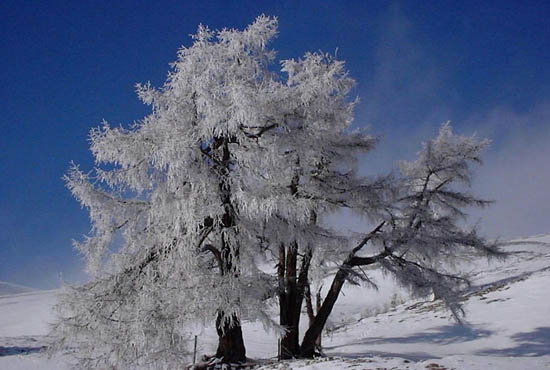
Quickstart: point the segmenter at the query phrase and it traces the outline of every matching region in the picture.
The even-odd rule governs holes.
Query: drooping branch
[[[378,233],[379,233],[382,228],[385,224],[387,222],[383,221],[377,226],[368,234],[365,237],[357,246],[353,248],[350,254],[351,257],[355,256],[357,252],[358,252]]]
[[[469,287],[472,283],[466,278],[459,276],[440,272],[432,268],[422,265],[418,263],[393,254],[391,254],[390,259],[398,262],[402,266],[406,266],[408,265],[413,266],[421,270],[429,273],[435,276],[446,279],[454,280],[462,283]]]

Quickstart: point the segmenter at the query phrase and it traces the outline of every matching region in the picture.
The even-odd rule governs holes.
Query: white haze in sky
[[[531,111],[521,114],[516,114],[504,109],[496,109],[483,118],[472,118],[471,123],[482,122],[478,127],[484,129],[477,131],[482,135],[495,138],[492,146],[485,156],[485,164],[478,173],[477,180],[473,183],[474,191],[487,198],[495,200],[495,204],[489,208],[474,215],[482,218],[480,226],[490,236],[508,238],[550,232],[550,102],[545,102]]]
[[[360,161],[360,171],[365,174],[373,175],[386,173],[396,168],[397,161],[411,159],[421,148],[422,142],[434,137],[442,122],[450,120],[457,134],[470,135],[476,133],[479,137],[491,139],[492,143],[483,155],[484,165],[478,167],[471,192],[486,199],[494,200],[495,204],[482,211],[472,211],[468,223],[477,226],[482,234],[491,238],[511,238],[536,234],[550,233],[550,99],[543,99],[526,111],[519,113],[504,104],[493,107],[480,112],[464,112],[457,109],[460,98],[449,83],[455,66],[442,62],[436,51],[417,41],[413,26],[395,5],[377,26],[379,32],[373,76],[357,88],[361,101],[357,106],[355,124],[359,126],[370,126],[372,133],[381,138],[378,147]],[[334,217],[331,221],[337,226],[363,232],[369,231],[365,221],[358,220],[347,214]]]

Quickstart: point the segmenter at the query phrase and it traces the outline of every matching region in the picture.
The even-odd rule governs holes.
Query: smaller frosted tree
[[[488,243],[473,230],[468,230],[461,226],[461,222],[466,216],[463,208],[475,206],[483,207],[491,203],[459,190],[460,185],[469,186],[472,178],[471,164],[481,164],[481,151],[488,145],[488,141],[453,134],[450,124],[446,123],[441,127],[438,137],[425,143],[416,161],[401,162],[401,175],[394,183],[394,197],[389,199],[384,212],[380,213],[379,224],[353,248],[338,269],[328,293],[304,338],[300,350],[303,357],[311,357],[314,353],[316,340],[321,333],[344,284],[348,280],[356,281],[362,277],[356,269],[362,266],[377,264],[386,272],[393,276],[402,285],[409,288],[413,294],[422,296],[432,292],[444,302],[459,321],[462,314],[459,301],[461,288],[470,283],[462,276],[452,274],[442,269],[446,262],[453,262],[467,254],[482,257],[497,257],[502,255],[494,245]],[[361,254],[366,245],[370,246],[371,255]]]

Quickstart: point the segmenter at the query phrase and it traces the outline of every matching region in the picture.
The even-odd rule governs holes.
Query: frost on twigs
[[[392,275],[402,284],[418,295],[426,295],[433,292],[436,297],[444,301],[458,320],[463,313],[460,307],[460,292],[470,284],[466,278],[444,270],[446,265],[463,262],[469,258],[503,257],[496,245],[486,241],[474,230],[461,226],[461,220],[466,217],[464,208],[473,206],[484,207],[492,202],[477,198],[467,192],[460,190],[460,186],[470,186],[472,176],[471,164],[481,164],[481,151],[490,143],[486,140],[480,140],[475,137],[466,137],[454,134],[449,123],[441,125],[438,137],[427,142],[415,161],[401,163],[401,177],[399,187],[399,195],[394,204],[395,208],[385,216],[387,226],[377,242],[390,254],[380,263],[384,270]]]
[[[426,296],[432,293],[446,304],[456,319],[460,321],[464,313],[460,305],[462,290],[470,284],[467,279],[449,268],[454,264],[466,263],[470,258],[502,257],[496,245],[489,243],[477,234],[476,229],[467,229],[460,224],[466,216],[465,207],[475,206],[483,207],[491,203],[475,197],[462,189],[471,185],[472,164],[479,164],[482,150],[488,145],[488,141],[454,134],[449,123],[444,123],[436,138],[425,143],[416,160],[402,163],[400,175],[386,177],[367,186],[371,193],[379,196],[359,197],[360,201],[351,203],[349,198],[342,198],[340,205],[349,205],[361,214],[368,214],[376,226],[368,233],[361,236],[347,255],[343,257],[326,296],[304,337],[300,351],[301,356],[310,357],[314,355],[315,343],[327,321],[345,281],[357,283],[363,279],[368,285],[374,286],[361,266],[378,266],[416,296]],[[366,201],[361,208],[361,200]]]

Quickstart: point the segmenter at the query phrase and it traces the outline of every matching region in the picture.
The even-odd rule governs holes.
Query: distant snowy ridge
[[[11,295],[16,294],[27,293],[35,291],[35,289],[20,285],[11,283],[5,282],[0,281],[0,296]]]
[[[536,234],[538,235],[534,235],[522,238],[515,238],[509,241],[510,244],[515,243],[537,243],[546,244],[550,247],[550,234]]]

